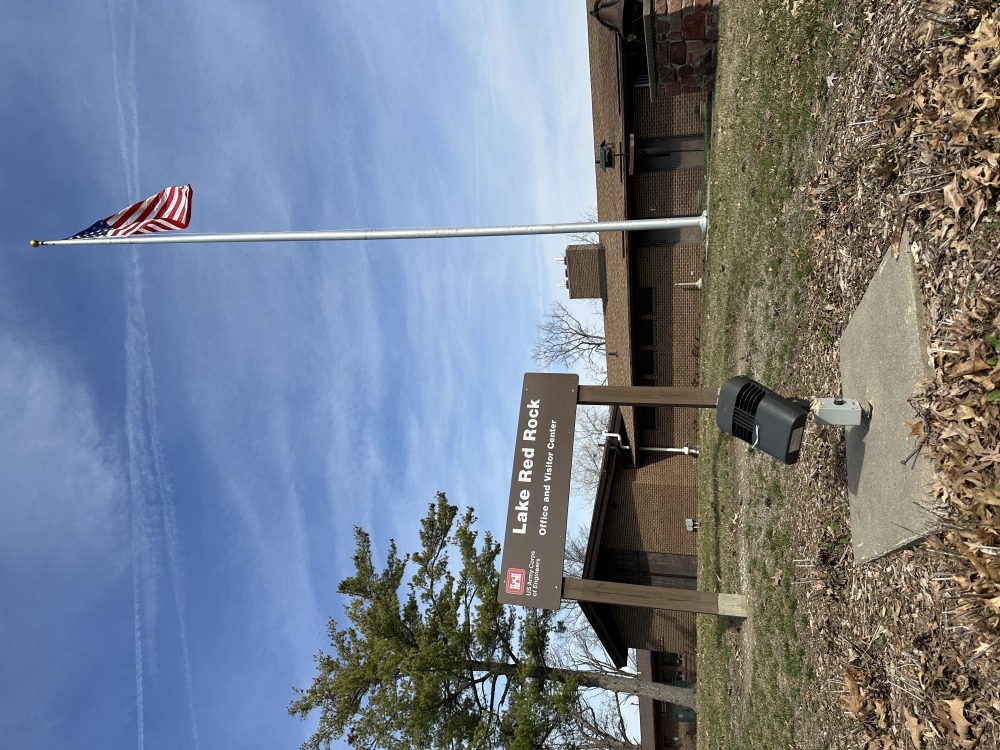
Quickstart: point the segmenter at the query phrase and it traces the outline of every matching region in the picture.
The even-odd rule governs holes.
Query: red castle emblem
[[[520,595],[524,593],[525,587],[525,569],[508,568],[506,576],[506,593]]]

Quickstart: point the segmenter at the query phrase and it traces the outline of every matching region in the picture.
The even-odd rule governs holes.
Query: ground
[[[732,374],[743,372],[788,395],[839,394],[839,339],[884,254],[899,252],[903,230],[909,235],[926,306],[934,377],[913,393],[913,434],[925,443],[919,459],[935,462],[932,508],[939,528],[925,543],[862,567],[854,566],[851,543],[842,430],[810,427],[799,464],[786,468],[719,434],[711,414],[703,420],[701,440],[700,588],[747,593],[752,615],[742,623],[706,617],[699,622],[699,746],[705,748],[1000,748],[1000,521],[1000,415],[1000,263],[996,249],[1000,243],[1000,85],[1000,12],[994,2],[937,0],[927,3],[876,1],[844,4],[830,0],[725,0],[720,9],[719,66],[712,103],[707,201],[711,225],[704,274],[702,332],[703,382],[717,386]]]

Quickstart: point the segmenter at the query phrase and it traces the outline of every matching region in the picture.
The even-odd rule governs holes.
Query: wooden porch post
[[[562,598],[605,604],[630,606],[746,618],[748,614],[747,598],[743,595],[697,591],[565,577],[562,586]]]
[[[603,386],[582,385],[578,386],[577,405],[615,405],[712,408],[717,407],[719,388],[636,386]]]

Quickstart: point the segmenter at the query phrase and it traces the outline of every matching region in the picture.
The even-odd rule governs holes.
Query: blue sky
[[[172,183],[194,185],[192,232],[523,223],[577,220],[595,203],[585,20],[583,3],[394,3],[116,0],[70,3],[41,0],[7,6],[0,30],[0,198],[0,664],[0,736],[8,748],[134,748],[297,747],[310,728],[284,713],[293,689],[312,680],[312,655],[326,643],[325,619],[341,614],[335,585],[350,571],[353,525],[370,529],[382,553],[390,536],[405,550],[415,546],[417,522],[438,489],[478,510],[483,527],[500,530],[509,479],[518,397],[537,323],[560,291],[562,237],[351,244],[27,248],[29,238],[58,239]]]

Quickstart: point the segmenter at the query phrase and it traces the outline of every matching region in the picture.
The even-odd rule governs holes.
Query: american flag
[[[190,218],[192,189],[190,185],[172,186],[152,196],[101,220],[69,238],[76,239],[110,236],[125,236],[152,233],[169,230],[187,228]]]

